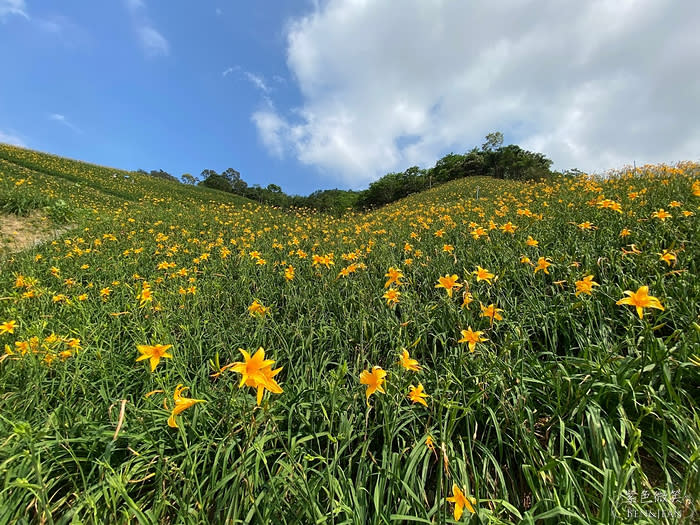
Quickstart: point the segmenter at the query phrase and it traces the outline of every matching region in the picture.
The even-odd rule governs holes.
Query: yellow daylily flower
[[[17,324],[18,323],[14,320],[10,320],[0,324],[0,335],[6,333],[13,334]]]
[[[473,331],[469,325],[468,330],[461,330],[462,338],[457,341],[460,343],[468,343],[469,350],[474,353],[475,347],[477,343],[487,341],[487,338],[482,337],[483,331]]]
[[[456,274],[450,275],[446,275],[438,279],[438,284],[434,287],[437,288],[443,287],[446,290],[449,297],[452,297],[453,291],[455,289],[459,289],[463,285],[457,282],[459,278]]]
[[[635,292],[629,291],[624,291],[624,294],[628,296],[616,302],[617,305],[630,305],[635,307],[640,319],[643,317],[643,308],[655,308],[663,311],[664,309],[658,298],[648,295],[649,290],[648,286],[642,286]]]
[[[400,359],[399,363],[407,370],[413,371],[417,372],[421,370],[421,366],[419,364],[417,360],[410,358],[409,352],[405,349],[403,349]]]
[[[366,394],[367,401],[369,402],[369,397],[376,392],[386,393],[381,385],[385,382],[385,378],[387,374],[380,366],[374,366],[371,372],[368,370],[364,370],[360,375],[360,383],[367,385]]]
[[[173,346],[171,345],[165,345],[158,344],[154,345],[137,345],[137,349],[142,354],[135,360],[138,362],[149,358],[151,372],[153,372],[157,366],[161,358],[172,358],[172,355],[166,352]]]
[[[246,350],[239,349],[244,358],[244,362],[235,362],[231,368],[242,376],[239,386],[241,389],[244,385],[257,389],[257,404],[260,405],[265,390],[278,394],[284,392],[274,378],[282,369],[282,367],[272,370],[275,360],[265,359],[265,350],[261,346],[252,357]]]
[[[474,505],[476,504],[476,500],[473,498],[468,498],[455,483],[453,486],[453,496],[447,498],[447,501],[455,504],[454,513],[454,520],[459,521],[465,508],[471,513],[475,513]]]
[[[418,403],[423,405],[427,407],[427,402],[424,400],[429,397],[424,391],[424,386],[420,383],[417,387],[410,385],[410,389],[408,397],[413,403]]]
[[[599,284],[593,281],[594,275],[589,275],[580,280],[575,282],[576,289],[575,296],[577,296],[582,293],[584,293],[588,295],[592,295],[593,287],[596,286],[600,286]]]
[[[182,412],[195,404],[205,402],[205,400],[188,398],[184,397],[182,393],[189,388],[182,385],[183,384],[178,384],[175,390],[173,397],[175,405],[167,422],[170,427],[174,428],[178,427],[175,417]],[[155,391],[148,393],[152,395]]]

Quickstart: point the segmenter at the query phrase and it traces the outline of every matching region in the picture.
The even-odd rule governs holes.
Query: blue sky
[[[307,7],[303,3],[287,9],[288,2],[271,2],[273,9],[259,10],[254,2],[201,2],[195,10],[190,2],[87,2],[83,0],[25,1],[21,13],[6,13],[0,24],[0,49],[6,50],[3,54],[4,81],[0,83],[0,130],[30,148],[126,169],[163,169],[178,176],[185,173],[199,174],[205,167],[221,171],[229,167],[236,168],[249,183],[277,183],[290,192],[308,192],[325,183],[312,167],[268,154],[258,136],[250,114],[265,103],[265,96],[272,95],[284,105],[296,105],[299,95],[286,70],[285,21]]]
[[[235,167],[249,184],[279,184],[287,193],[306,194],[320,188],[362,188],[383,174],[416,165],[427,167],[449,151],[462,152],[481,144],[487,132],[502,130],[507,141],[549,155],[557,169],[577,168],[594,173],[626,164],[700,159],[700,69],[700,37],[693,23],[700,18],[700,3],[653,0],[606,2],[504,0],[498,3],[403,0],[399,10],[393,0],[234,1],[134,0],[99,1],[0,0],[0,43],[4,75],[0,87],[0,141],[125,169],[163,169],[175,175]]]

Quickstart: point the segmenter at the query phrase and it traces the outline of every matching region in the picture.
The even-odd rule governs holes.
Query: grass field
[[[0,252],[0,514],[0,523],[451,523],[675,523],[697,520],[700,509],[700,320],[699,237],[700,164],[623,169],[605,178],[583,177],[528,183],[481,178],[457,180],[372,212],[333,217],[302,210],[278,210],[225,194],[0,145],[0,209],[17,216],[40,212],[64,232],[59,239],[19,252]]]

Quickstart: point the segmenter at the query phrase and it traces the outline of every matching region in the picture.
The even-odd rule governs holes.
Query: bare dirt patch
[[[45,215],[37,211],[35,211],[26,216],[19,216],[11,214],[0,214],[0,255],[19,252],[33,247],[55,238],[65,232],[71,229],[71,225],[57,227]]]

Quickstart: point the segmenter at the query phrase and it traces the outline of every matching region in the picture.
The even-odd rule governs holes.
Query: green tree
[[[232,168],[227,168],[221,175],[228,180],[231,185],[233,192],[239,195],[245,195],[248,188],[248,184],[241,178],[240,172]]]
[[[195,185],[197,181],[195,177],[188,173],[186,173],[181,176],[181,180],[184,184]]]
[[[240,180],[240,172],[232,168],[228,168],[221,173],[221,175],[231,182],[233,185],[233,181]]]
[[[486,141],[482,145],[482,151],[487,152],[491,152],[499,149],[503,145],[504,139],[502,132],[493,132],[486,135]]]
[[[464,156],[454,153],[450,153],[438,160],[432,171],[433,178],[435,182],[445,182],[463,177],[463,168]]]
[[[214,189],[220,190],[221,191],[232,192],[232,187],[229,181],[223,176],[218,174],[212,170],[205,170],[201,173],[210,172],[208,176],[204,180],[199,183],[199,185]]]

